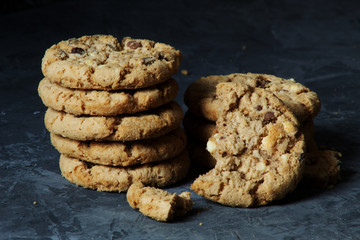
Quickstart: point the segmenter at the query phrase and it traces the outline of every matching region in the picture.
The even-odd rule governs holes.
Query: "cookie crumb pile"
[[[131,184],[139,182],[145,185],[160,187],[172,184],[184,178],[188,171],[190,164],[186,149],[187,138],[180,126],[183,116],[181,106],[174,101],[178,91],[178,82],[171,77],[179,70],[181,59],[181,52],[168,45],[149,40],[126,37],[121,40],[109,35],[94,35],[71,39],[55,44],[46,51],[42,61],[43,80],[39,83],[38,92],[43,102],[48,108],[45,114],[45,126],[50,133],[53,146],[60,152],[60,168],[63,176],[69,181],[80,186],[101,191],[127,191]]]
[[[319,149],[313,137],[313,120],[320,110],[320,101],[316,93],[291,79],[284,79],[271,75],[250,73],[244,74],[235,72],[235,74],[204,77],[192,83],[186,91],[184,100],[189,109],[185,116],[183,124],[186,131],[191,136],[188,148],[193,162],[197,165],[211,170],[195,180],[191,187],[196,193],[209,199],[226,205],[246,207],[263,205],[282,198],[289,192],[293,190],[302,178],[311,185],[326,187],[331,186],[337,182],[339,178],[341,154],[335,151]]]

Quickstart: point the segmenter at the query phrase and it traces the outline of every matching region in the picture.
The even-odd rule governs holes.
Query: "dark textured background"
[[[340,239],[360,239],[360,178],[359,96],[360,78],[360,4],[356,1],[287,1],[281,0],[227,1],[147,1],[143,0],[121,1],[2,1],[0,11],[0,239]],[[43,54],[48,47],[62,40],[89,34],[111,34],[120,38],[126,36],[145,38],[167,43],[181,50],[183,54],[182,69],[187,69],[191,75],[185,76],[179,74],[175,76],[181,86],[177,100],[183,106],[183,93],[189,84],[201,76],[213,74],[227,74],[235,72],[257,72],[274,74],[283,77],[292,77],[318,93],[322,101],[322,110],[315,120],[316,136],[319,144],[341,151],[343,155],[343,180],[332,189],[323,189],[301,186],[284,200],[263,207],[246,209],[226,207],[206,200],[193,193],[194,209],[188,216],[170,223],[160,223],[143,216],[128,205],[124,193],[103,193],[76,187],[61,177],[58,165],[59,155],[51,145],[43,123],[45,108],[37,94],[37,86],[42,77],[40,66]],[[191,175],[186,181],[168,188],[171,192],[188,190],[193,179]]]

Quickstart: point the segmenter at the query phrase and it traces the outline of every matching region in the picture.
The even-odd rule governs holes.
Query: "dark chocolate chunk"
[[[76,47],[72,49],[71,52],[73,54],[80,54],[81,55],[85,53],[85,50],[81,48],[77,47]]]
[[[142,47],[142,46],[141,42],[136,41],[132,40],[132,41],[127,42],[127,46],[132,49],[138,49],[136,48]]]
[[[263,109],[261,105],[257,105],[256,108],[257,111],[261,111]]]
[[[154,58],[150,57],[146,57],[142,59],[142,64],[146,65],[147,66],[152,64],[155,60]]]
[[[163,52],[156,52],[155,57],[156,58],[159,60],[163,60],[163,59],[167,61],[169,61],[165,56]]]
[[[257,79],[256,83],[256,87],[260,88],[264,88],[268,87],[268,83],[270,83],[270,81],[265,78],[261,76],[260,75]]]
[[[273,122],[277,119],[276,118],[274,114],[274,113],[269,111],[269,112],[266,113],[264,117],[264,124],[269,124],[267,123]]]

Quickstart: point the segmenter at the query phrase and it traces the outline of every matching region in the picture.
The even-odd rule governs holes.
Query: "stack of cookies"
[[[174,100],[178,92],[178,84],[172,77],[179,69],[181,58],[181,52],[168,45],[148,40],[125,38],[121,41],[109,35],[96,35],[66,40],[54,45],[46,51],[42,64],[42,70],[45,77],[39,84],[38,91],[43,102],[48,108],[45,115],[45,126],[51,134],[51,142],[60,153],[60,168],[63,176],[71,182],[84,187],[104,191],[126,191],[132,183],[139,182],[147,185],[160,187],[174,183],[185,177],[189,168],[190,162],[186,152],[186,135],[180,127],[183,116],[182,109]]]
[[[316,93],[291,79],[284,79],[272,75],[247,73],[204,77],[196,81],[189,86],[185,94],[185,103],[189,109],[184,118],[184,127],[186,131],[193,139],[189,145],[191,159],[198,165],[212,170],[195,180],[191,187],[196,193],[214,201],[227,205],[245,207],[263,205],[269,202],[283,198],[288,192],[292,191],[303,177],[315,185],[326,186],[334,184],[339,176],[339,153],[331,150],[319,150],[313,138],[313,119],[320,110],[320,102]]]

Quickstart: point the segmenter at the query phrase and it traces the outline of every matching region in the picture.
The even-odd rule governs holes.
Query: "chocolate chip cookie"
[[[203,77],[192,83],[186,90],[184,100],[190,111],[197,115],[202,116],[212,121],[216,121],[218,117],[218,112],[220,101],[216,96],[216,87],[219,83],[226,82],[232,82],[247,85],[256,88],[265,89],[273,93],[284,102],[286,106],[290,109],[301,122],[314,117],[320,110],[320,101],[316,93],[312,91],[303,85],[291,79],[285,79],[271,75],[266,74],[246,73],[248,74],[235,73],[228,75],[216,75]]]
[[[95,35],[93,36],[85,36],[78,38],[72,38],[53,45],[46,51],[42,61],[42,71],[45,77],[53,82],[69,88],[84,89],[110,90],[127,89],[135,89],[148,87],[165,81],[175,74],[179,68],[182,56],[181,52],[166,44],[143,39],[133,39],[129,37],[125,37],[120,41],[116,38],[110,35]]]
[[[113,116],[121,114],[131,114],[151,109],[165,104],[174,100],[178,92],[178,85],[175,79],[170,79],[165,82],[146,88],[134,90],[103,91],[99,90],[83,90],[66,88],[52,82],[45,78],[39,83],[38,92],[44,104],[45,105],[58,111],[62,111],[76,115],[88,115],[109,116]]]
[[[179,104],[175,102],[170,102],[170,103],[148,111],[131,115],[120,115],[112,117],[96,116],[76,116],[68,113],[56,111],[50,108],[46,111],[45,118],[45,126],[50,132],[75,140],[86,141],[90,140],[105,141],[129,141],[152,138],[158,137],[178,128],[180,125],[183,118],[183,111]]]
[[[216,167],[207,173],[198,177],[190,187],[198,194],[214,201],[227,205],[245,207],[263,205],[282,198],[289,192],[295,189],[303,174],[304,167],[305,147],[304,136],[299,130],[300,124],[298,120],[285,104],[271,92],[260,88],[254,88],[250,85],[229,82],[217,84],[217,99],[221,99],[220,109],[215,131],[207,143],[207,149],[216,160]]]
[[[62,154],[85,161],[103,165],[122,166],[128,166],[138,164],[142,164],[150,162],[155,162],[174,157],[179,154],[185,149],[186,143],[186,136],[184,132],[181,128],[179,128],[165,135],[156,138],[144,140],[122,142],[120,141],[78,141],[62,137],[59,135],[51,134],[51,141],[54,147]]]

